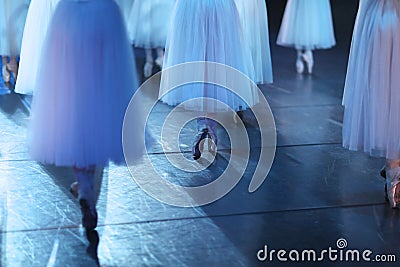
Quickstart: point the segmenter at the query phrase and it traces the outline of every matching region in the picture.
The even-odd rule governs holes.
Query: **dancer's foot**
[[[204,143],[202,142],[208,135],[208,129],[206,128],[204,128],[197,133],[193,146],[192,150],[193,158],[194,160],[198,160],[201,156],[201,151],[204,146]]]
[[[310,74],[312,74],[313,70],[314,61],[313,56],[313,52],[311,50],[307,50],[304,54],[303,52],[302,58],[305,62],[307,66],[308,72]]]
[[[144,66],[144,77],[147,78],[151,76],[152,74],[153,66],[153,62],[146,62]]]

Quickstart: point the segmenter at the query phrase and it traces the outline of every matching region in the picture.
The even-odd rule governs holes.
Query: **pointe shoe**
[[[217,135],[214,129],[210,128],[208,130],[208,135],[209,139],[208,148],[211,153],[215,156],[216,155],[218,140]]]
[[[303,62],[299,57],[296,61],[296,69],[297,73],[302,74],[304,71],[304,64]]]
[[[385,196],[386,198],[389,202],[391,207],[393,208],[397,208],[400,204],[400,181],[398,176],[396,177],[392,177],[391,178],[390,173],[386,173],[387,177],[386,179],[385,190]]]
[[[89,204],[89,200],[82,198],[78,200],[81,207],[82,217],[82,224],[86,231],[90,231],[94,230],[97,226],[98,221],[98,217],[96,209],[95,204]]]
[[[2,65],[2,74],[4,82],[6,83],[10,82],[10,73],[8,69],[7,70],[7,65]]]
[[[164,58],[165,57],[159,57],[155,60],[156,66],[157,64],[160,68],[161,69],[162,69]]]
[[[153,67],[153,63],[151,62],[146,62],[144,66],[144,77],[147,78],[151,76],[152,74]]]
[[[394,184],[396,185],[391,185],[390,181],[385,184],[385,198],[393,209],[396,208],[400,205],[400,183]]]
[[[239,110],[234,113],[233,119],[235,124],[238,124],[239,118],[243,123],[243,111],[242,106],[239,106]]]
[[[208,129],[206,128],[204,129],[203,129],[197,133],[196,138],[194,142],[192,150],[193,158],[194,160],[198,160],[201,156],[201,150],[200,145],[205,145],[200,143],[208,136]]]
[[[70,185],[70,190],[69,190],[74,197],[77,198],[78,198],[78,182],[75,182]]]
[[[308,72],[310,74],[312,74],[313,68],[314,63],[313,54],[311,50],[307,50],[306,52],[302,54],[302,58],[305,62],[307,66]]]
[[[18,72],[18,63],[16,62],[11,62],[7,64],[7,68],[12,74],[14,78],[14,82],[15,81],[17,80]]]

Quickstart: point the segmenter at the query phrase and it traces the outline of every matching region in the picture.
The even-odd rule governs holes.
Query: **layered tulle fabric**
[[[86,167],[92,165],[105,165],[110,160],[118,163],[123,160],[122,145],[122,127],[125,110],[138,84],[133,52],[129,43],[124,22],[119,8],[113,0],[88,0],[90,1],[61,0],[55,10],[49,26],[47,35],[43,48],[46,53],[41,56],[39,67],[37,85],[33,104],[30,128],[30,151],[33,159],[43,163],[67,166],[73,166]],[[132,134],[131,138],[135,139],[140,135],[141,131]]]
[[[170,20],[173,9],[174,8],[175,0],[135,0],[130,13],[128,25],[128,30],[131,41],[136,47],[153,48],[165,47],[166,39],[170,24]]]
[[[298,49],[326,49],[335,45],[335,41],[330,2],[329,0],[288,0],[283,17],[277,40],[277,44],[283,46],[294,47]]]
[[[17,56],[20,54],[21,44],[25,21],[29,5],[30,0],[0,0],[0,55]]]
[[[343,128],[343,146],[352,150],[362,150],[373,156],[385,157],[389,159],[400,159],[400,153],[400,22],[400,9],[398,0],[361,0],[359,9],[354,29],[343,98],[343,104],[345,108]]]
[[[129,21],[129,16],[131,11],[134,0],[115,0],[118,5],[120,8],[124,17],[124,19],[127,26]]]
[[[236,69],[247,75],[249,79],[254,80],[254,70],[250,50],[247,43],[243,39],[243,34],[241,30],[239,16],[233,0],[178,0],[173,13],[171,27],[167,41],[165,59],[163,69],[183,63],[190,62],[206,61],[220,63]],[[163,73],[161,80],[160,97],[163,95],[162,101],[170,105],[176,105],[190,99],[203,97],[215,99],[223,102],[234,110],[244,109],[258,103],[258,93],[254,87],[248,86],[240,88],[239,94],[242,99],[223,88],[209,84],[199,83],[195,84],[191,83],[180,87],[163,96],[167,92],[169,81],[175,79]],[[184,108],[208,112],[223,111],[220,106],[197,103],[184,103]],[[184,72],[203,71],[198,69],[188,69],[174,75],[185,75]],[[218,73],[219,77],[228,73]],[[243,100],[247,99],[247,105]],[[234,77],[225,77],[229,79]]]
[[[255,73],[255,81],[258,83],[272,83],[273,81],[272,66],[270,48],[268,23],[267,8],[264,0],[235,0],[236,5],[239,13],[245,38],[251,50]]]
[[[35,89],[34,87],[37,75],[39,61],[42,51],[43,44],[47,31],[49,23],[56,5],[60,0],[32,0],[30,4],[26,20],[22,41],[20,57],[20,61],[18,79],[16,83],[15,92],[23,94],[33,94]]]

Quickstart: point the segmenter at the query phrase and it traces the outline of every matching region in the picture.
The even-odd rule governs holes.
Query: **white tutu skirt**
[[[117,3],[121,10],[124,17],[124,18],[126,25],[128,25],[129,17],[134,0],[115,0],[116,4]]]
[[[170,20],[173,9],[174,8],[175,0],[135,0],[130,13],[128,24],[128,30],[131,41],[136,47],[149,48],[164,48],[170,24]]]
[[[122,129],[124,114],[131,97],[138,85],[134,56],[127,37],[125,26],[120,10],[114,0],[91,0],[87,1],[61,0],[55,10],[49,26],[47,35],[43,48],[46,53],[42,55],[39,66],[37,85],[37,90],[33,102],[30,135],[30,151],[33,159],[46,164],[53,164],[61,166],[70,166],[87,167],[93,165],[106,165],[110,159],[117,163],[123,162],[122,143]],[[132,135],[133,140],[138,137]],[[137,131],[138,136],[142,133]]]
[[[270,49],[269,36],[268,22],[267,9],[265,0],[235,0],[235,1],[243,27],[244,37],[250,47],[255,71],[255,81],[260,84],[265,83],[272,83],[273,81],[272,66]]]
[[[59,0],[32,0],[28,12],[24,29],[21,48],[19,68],[18,75],[18,79],[16,83],[15,90],[17,93],[24,94],[33,94],[35,89],[34,87],[37,76],[38,66],[44,40],[45,39],[49,23],[56,5]]]
[[[400,44],[400,8],[398,0],[388,0],[384,1],[378,0],[362,0],[360,5],[354,29],[343,98],[343,104],[345,108],[343,127],[343,146],[352,150],[362,150],[373,156],[384,157],[388,159],[400,159]]]
[[[277,40],[278,45],[289,47],[294,47],[297,49],[325,49],[333,47],[335,45],[335,41],[331,10],[330,4],[330,0],[288,0],[284,13]]]
[[[0,55],[17,56],[20,54],[21,44],[25,21],[30,0],[0,0]]]
[[[234,68],[248,76],[250,80],[254,80],[254,70],[250,50],[247,43],[243,39],[243,33],[241,29],[239,16],[233,0],[178,0],[172,18],[171,29],[167,41],[166,50],[163,69],[186,62],[206,61],[220,63]],[[162,73],[160,91],[161,100],[170,105],[177,105],[189,99],[205,97],[219,100],[235,110],[243,109],[255,105],[258,101],[258,93],[256,87],[249,86],[240,88],[239,94],[243,99],[237,97],[226,89],[209,84],[200,83],[184,85],[164,95],[170,88],[168,88],[169,81],[175,78]],[[209,112],[226,111],[218,106],[197,103],[192,105],[188,103],[182,106],[187,109]],[[187,69],[188,73],[195,71]],[[247,105],[243,100],[247,99]]]

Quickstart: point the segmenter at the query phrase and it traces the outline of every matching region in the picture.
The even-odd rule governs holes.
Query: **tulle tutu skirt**
[[[178,0],[176,4],[171,25],[171,29],[167,41],[166,50],[163,69],[186,62],[207,61],[224,64],[234,68],[240,71],[249,77],[249,79],[254,80],[254,69],[248,44],[243,39],[243,33],[241,30],[239,16],[235,4],[233,0]],[[190,84],[183,86],[164,95],[168,89],[168,81],[173,78],[163,73],[161,79],[160,94],[162,101],[170,105],[177,105],[189,99],[205,97],[219,100],[225,103],[231,108],[235,110],[244,109],[252,106],[258,102],[258,93],[255,88],[250,86],[241,88],[240,95],[247,100],[248,105],[238,97],[223,88],[209,84]],[[215,106],[209,106],[185,104],[183,108],[209,112],[224,111]],[[186,70],[189,72],[194,70]]]
[[[244,38],[248,43],[250,47],[255,71],[255,81],[258,83],[272,83],[273,81],[272,66],[270,48],[267,9],[265,0],[235,0],[236,4],[242,24],[245,38]]]
[[[30,0],[0,0],[0,55],[17,56],[20,54],[21,44],[25,21]]]
[[[331,10],[330,4],[329,0],[288,0],[283,17],[277,40],[277,44],[282,46],[293,47],[297,49],[325,49],[333,47],[335,45],[335,41]]]
[[[130,13],[128,25],[128,30],[131,41],[136,47],[153,48],[165,47],[166,39],[170,24],[170,20],[173,9],[174,8],[175,0],[135,0]]]
[[[91,165],[106,165],[110,159],[117,163],[122,162],[123,158],[122,147],[122,129],[124,114],[131,97],[138,85],[134,56],[127,37],[125,25],[119,8],[113,0],[91,0],[87,1],[61,0],[55,10],[49,26],[47,35],[43,48],[46,53],[42,55],[39,66],[37,85],[37,90],[33,102],[30,135],[30,151],[33,159],[43,163],[64,166],[87,167]],[[142,132],[138,131],[130,137],[135,140]]]
[[[37,75],[38,66],[44,40],[45,39],[49,23],[56,5],[60,0],[32,0],[28,12],[24,29],[21,48],[18,79],[16,83],[15,90],[17,93],[26,94],[33,94],[35,88],[34,87]]]
[[[129,17],[134,0],[115,0],[118,5],[120,8],[124,17],[124,18],[126,25],[128,25],[129,19]]]
[[[343,102],[345,109],[343,127],[343,146],[352,150],[362,150],[373,156],[384,157],[390,159],[400,159],[400,153],[400,44],[400,8],[398,0],[388,0],[384,1],[378,0],[362,0],[360,4],[354,30],[347,72]]]

